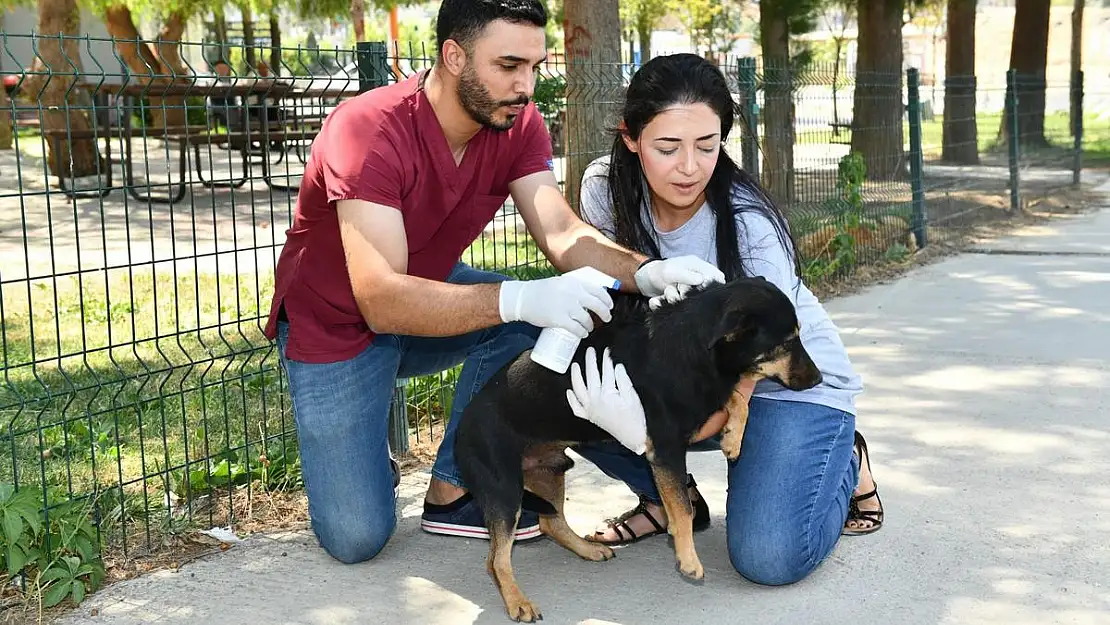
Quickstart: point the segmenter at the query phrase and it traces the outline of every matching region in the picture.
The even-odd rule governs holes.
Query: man
[[[395,466],[391,467],[387,438],[388,411],[396,378],[432,374],[463,362],[449,422],[434,465],[421,522],[424,531],[488,539],[482,516],[459,478],[453,451],[455,424],[464,407],[494,372],[533,344],[542,327],[560,327],[584,338],[593,327],[591,313],[608,322],[612,300],[606,291],[564,276],[521,282],[461,265],[459,258],[511,195],[531,235],[554,266],[563,272],[589,264],[650,296],[660,296],[666,288],[724,278],[713,266],[693,257],[654,261],[620,248],[576,217],[560,193],[553,173],[550,137],[531,99],[536,68],[544,61],[546,12],[541,0],[444,0],[437,18],[438,55],[434,69],[393,85],[375,89],[341,104],[328,118],[314,144],[299,193],[295,217],[277,267],[275,292],[266,333],[278,342],[281,360],[288,376],[313,529],[325,550],[344,563],[374,558],[395,530]],[[525,513],[518,524],[518,538],[539,536],[537,516]]]

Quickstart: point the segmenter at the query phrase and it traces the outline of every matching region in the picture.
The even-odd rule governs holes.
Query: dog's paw
[[[742,435],[737,429],[725,427],[722,431],[722,436],[720,444],[721,449],[728,461],[735,461],[739,456],[741,451],[742,441]]]
[[[704,578],[704,570],[703,566],[699,560],[695,558],[691,561],[684,562],[680,560],[677,562],[676,567],[679,571],[687,580],[695,582],[701,582]]]
[[[588,544],[582,548],[579,554],[583,559],[596,562],[605,561],[612,559],[616,556],[613,549],[607,545],[596,543],[590,541],[586,541]]]
[[[542,620],[544,619],[539,609],[532,603],[526,599],[522,598],[518,601],[511,601],[507,607],[508,616],[515,622],[526,622],[530,623]]]

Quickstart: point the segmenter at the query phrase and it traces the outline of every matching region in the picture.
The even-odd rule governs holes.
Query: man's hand
[[[688,255],[662,260],[648,261],[635,272],[635,281],[641,293],[652,299],[650,307],[655,308],[663,301],[672,302],[682,298],[690,287],[701,286],[713,281],[724,282],[726,277],[717,267],[693,255]]]
[[[610,433],[616,440],[636,454],[645,453],[647,440],[646,419],[642,404],[622,364],[614,366],[608,347],[604,350],[602,358],[602,372],[598,371],[596,351],[591,347],[586,350],[584,366],[586,370],[585,382],[578,362],[571,363],[571,389],[567,389],[567,399],[573,413],[580,418],[591,422]]]
[[[507,281],[502,283],[499,298],[499,310],[503,322],[523,321],[539,327],[560,327],[580,338],[586,338],[593,329],[594,323],[590,313],[594,313],[605,322],[610,321],[613,301],[606,288],[580,280],[573,276],[566,274],[549,278],[525,281]]]

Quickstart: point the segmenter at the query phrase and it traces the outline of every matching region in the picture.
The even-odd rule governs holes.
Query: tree
[[[974,164],[979,163],[976,103],[977,80],[975,74],[975,52],[976,46],[975,33],[977,0],[948,0],[947,18],[948,28],[947,32],[942,150],[942,159],[953,163]]]
[[[833,110],[834,136],[838,136],[840,120],[838,100],[837,94],[840,86],[840,70],[847,30],[849,23],[855,19],[855,12],[856,0],[830,0],[824,3],[822,15],[826,28],[831,34],[834,46],[834,61],[832,81],[832,104]]]
[[[1080,112],[1076,106],[1077,102],[1074,98],[1077,88],[1081,86],[1077,81],[1079,73],[1082,69],[1083,18],[1085,6],[1085,0],[1074,0],[1071,25],[1070,76],[1073,97],[1071,101],[1070,112],[1070,127],[1074,133]]]
[[[115,41],[116,53],[131,74],[129,81],[140,84],[165,84],[178,79],[191,79],[196,72],[186,65],[180,54],[180,41],[188,21],[211,4],[210,0],[174,0],[170,2],[151,0],[87,0],[95,11],[103,16],[108,33]],[[151,96],[149,109],[153,128],[177,127],[184,126],[186,117],[185,98],[180,96],[161,97]],[[145,37],[139,32],[134,19],[134,13],[153,15],[162,24],[156,40]]]
[[[815,26],[818,4],[817,0],[763,0],[760,5],[760,41],[763,57],[765,104],[763,108],[765,164],[763,168],[763,182],[771,196],[783,206],[789,206],[794,200],[794,160],[793,147],[795,142],[794,123],[794,76],[795,61],[791,56],[790,42],[791,36],[810,32]]]
[[[859,32],[851,150],[863,155],[868,177],[877,180],[892,180],[904,176],[902,74],[903,57],[902,42],[902,28],[906,0],[866,0],[858,4]]]
[[[1051,0],[1017,0],[1010,55],[1010,68],[1016,71],[1017,119],[1019,145],[1034,147],[1048,146],[1044,131],[1045,95],[1050,10]],[[1003,119],[1000,135],[1007,143],[1010,139],[1011,125],[1007,119]]]
[[[0,85],[0,149],[11,149],[13,145],[13,130],[10,101],[6,88]],[[3,32],[4,23],[4,19],[7,9],[11,7],[14,3],[9,0],[0,0],[0,32]]]
[[[652,57],[651,40],[652,34],[661,19],[667,14],[670,4],[670,0],[620,0],[620,12],[622,22],[631,25],[636,34],[639,43],[641,55],[641,63],[646,63]]]
[[[717,60],[730,49],[737,34],[742,28],[741,2],[737,0],[670,0],[670,8],[683,24],[690,36],[695,51],[702,54],[707,58]]]
[[[56,137],[47,141],[49,172],[64,179],[98,174],[99,162],[96,146],[91,138],[71,138],[65,135],[67,130],[77,133],[87,132],[92,128],[81,99],[89,94],[79,85],[83,68],[77,39],[80,20],[76,0],[38,0],[38,55],[32,65],[32,73],[21,87],[21,91],[37,100],[41,108],[43,131],[46,136],[57,133]]]
[[[566,89],[567,115],[565,196],[577,211],[579,185],[584,168],[594,159],[609,152],[610,136],[605,122],[612,104],[619,101],[623,93],[623,82],[620,51],[621,27],[617,0],[566,0],[564,6],[564,46],[566,57]]]

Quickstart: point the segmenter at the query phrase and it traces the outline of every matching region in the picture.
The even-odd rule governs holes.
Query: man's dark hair
[[[441,53],[444,43],[449,39],[453,39],[465,49],[470,50],[473,43],[489,23],[498,20],[503,20],[520,24],[531,24],[544,29],[548,20],[548,12],[542,0],[443,0],[438,13],[436,27],[437,58]]]

